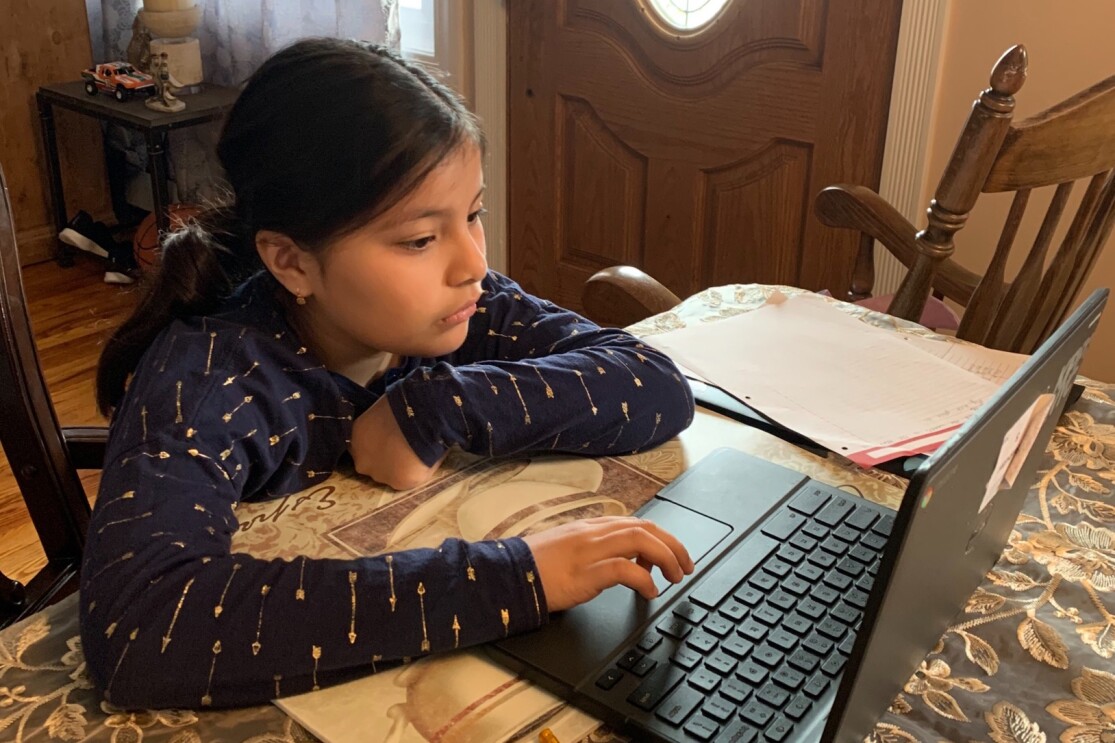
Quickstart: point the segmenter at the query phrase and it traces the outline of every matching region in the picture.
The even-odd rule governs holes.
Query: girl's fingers
[[[587,519],[584,523],[592,525],[608,533],[633,528],[641,529],[651,534],[665,544],[674,554],[678,563],[685,574],[691,573],[694,568],[694,564],[686,548],[677,538],[661,527],[654,523],[647,520],[632,516],[604,516]]]
[[[637,565],[629,559],[617,557],[605,559],[595,563],[586,571],[586,575],[594,589],[594,594],[616,585],[623,585],[639,593],[643,598],[650,600],[658,596],[658,592],[649,571]]]
[[[669,546],[649,530],[640,526],[632,526],[627,528],[611,532],[597,540],[596,560],[601,561],[615,557],[624,558],[628,560],[640,559],[658,567],[671,582],[677,583],[684,577],[684,573],[676,556]]]

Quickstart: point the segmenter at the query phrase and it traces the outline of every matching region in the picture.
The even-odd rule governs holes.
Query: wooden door
[[[708,286],[736,282],[782,283],[845,294],[859,237],[823,227],[812,215],[812,199],[821,188],[840,181],[878,187],[902,0],[730,0],[719,16],[696,32],[671,31],[647,0],[516,0],[508,3],[509,191],[509,274],[532,292],[577,309],[582,282],[595,271],[614,264],[638,265],[683,297]]]

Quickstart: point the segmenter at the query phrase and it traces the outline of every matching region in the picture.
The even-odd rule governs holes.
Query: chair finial
[[[1012,96],[1020,90],[1027,78],[1028,54],[1024,45],[1014,45],[1005,52],[996,63],[993,69],[990,80],[990,87],[997,94],[1004,96]]]

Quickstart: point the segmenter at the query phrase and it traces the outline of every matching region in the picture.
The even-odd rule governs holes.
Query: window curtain
[[[358,38],[399,48],[398,0],[197,0],[203,7],[202,23],[195,33],[201,48],[205,82],[229,86],[240,85],[271,54],[296,39],[312,36]],[[200,204],[218,197],[215,146],[221,125],[216,123],[182,130],[170,136],[170,169],[175,199]],[[125,58],[136,13],[142,6],[142,0],[86,0],[95,63]],[[145,180],[146,154],[141,137],[114,126],[106,134],[109,146],[123,153],[136,188],[128,193],[142,192],[129,200],[149,209],[150,197]],[[188,94],[181,97],[189,107]]]

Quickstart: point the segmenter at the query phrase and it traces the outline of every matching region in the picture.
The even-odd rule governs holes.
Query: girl
[[[235,201],[167,239],[156,284],[105,347],[98,373],[98,403],[113,418],[108,453],[85,552],[81,590],[82,640],[90,673],[111,703],[125,707],[212,707],[253,704],[351,678],[401,659],[491,640],[544,625],[548,614],[586,601],[617,583],[653,598],[652,566],[676,583],[694,567],[682,544],[658,527],[634,518],[600,517],[497,543],[448,540],[439,547],[350,560],[261,560],[229,552],[238,501],[291,494],[323,481],[348,450],[358,472],[400,490],[428,481],[451,446],[490,456],[538,450],[607,455],[654,446],[680,432],[692,419],[692,398],[670,361],[621,331],[606,330],[521,290],[513,281],[487,270],[482,223],[484,137],[460,99],[420,69],[381,47],[335,40],[306,40],[275,55],[251,78],[228,116],[217,150]]]

